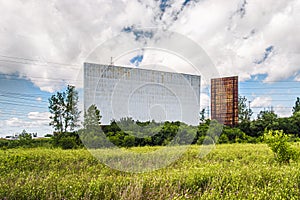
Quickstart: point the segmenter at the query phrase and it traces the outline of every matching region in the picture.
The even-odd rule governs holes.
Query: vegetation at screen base
[[[89,148],[96,148],[116,146],[121,147],[144,146],[163,146],[173,142],[174,137],[183,133],[187,136],[183,141],[177,140],[178,144],[185,144],[188,139],[193,137],[194,139],[189,141],[192,144],[212,144],[216,143],[220,144],[229,143],[253,143],[264,142],[264,134],[265,130],[277,130],[281,129],[285,130],[292,135],[295,141],[298,141],[298,130],[300,130],[300,112],[295,112],[290,118],[280,118],[272,111],[260,111],[256,120],[250,120],[250,116],[252,115],[252,111],[246,107],[247,98],[240,98],[240,105],[241,111],[239,115],[240,122],[239,126],[234,128],[223,126],[216,121],[213,121],[202,119],[201,123],[197,126],[189,126],[180,122],[173,122],[157,123],[153,121],[143,122],[135,121],[131,118],[124,118],[119,121],[112,121],[110,125],[100,127],[100,119],[102,118],[97,117],[95,127],[92,131],[87,129],[82,130],[81,135],[88,147]],[[288,123],[280,123],[286,120],[287,119]],[[95,109],[97,110],[94,105],[93,110],[95,114]],[[204,111],[199,114],[203,116]],[[100,117],[100,111],[98,111]]]
[[[172,122],[158,123],[154,121],[140,122],[128,117],[123,118],[118,121],[112,121],[110,125],[106,126],[101,126],[101,118],[100,111],[95,105],[91,105],[84,113],[84,117],[83,128],[71,136],[66,131],[70,123],[70,131],[76,127],[78,118],[80,113],[77,108],[78,96],[74,86],[68,86],[67,91],[53,95],[49,100],[49,107],[50,111],[53,115],[51,124],[55,130],[61,130],[54,136],[55,144],[64,148],[75,148],[82,145],[77,138],[79,134],[86,145],[90,148],[110,147],[115,145],[121,147],[144,146],[157,146],[166,145],[174,141],[175,135],[185,135],[185,137],[177,137],[176,142],[179,144],[202,144],[204,141],[208,144],[213,143],[254,142],[262,142],[263,134],[265,130],[283,130],[290,134],[297,134],[300,129],[300,115],[297,111],[300,104],[300,99],[296,100],[293,116],[284,123],[284,118],[280,118],[272,111],[261,111],[256,120],[251,121],[251,117],[253,113],[251,109],[247,107],[247,99],[244,97],[239,97],[239,126],[233,128],[225,127],[223,131],[221,126],[215,121],[205,120],[204,115],[205,110],[200,111],[200,123],[198,127],[194,126],[189,126],[180,122]],[[68,142],[74,145],[67,145]],[[71,118],[67,116],[75,116]],[[192,141],[189,139],[193,137]]]
[[[34,140],[12,141],[0,140],[0,148],[33,147],[39,144],[49,146],[49,141],[51,147],[60,147],[64,149],[71,149],[84,147],[79,137],[87,143],[89,148],[111,147],[115,145],[121,147],[144,146],[157,146],[166,145],[171,142],[179,144],[201,144],[205,141],[206,144],[219,143],[219,144],[228,143],[252,143],[263,142],[264,130],[282,130],[293,137],[295,141],[299,141],[300,125],[300,98],[297,99],[293,108],[293,116],[280,119],[273,111],[261,111],[256,120],[249,119],[253,113],[251,109],[247,108],[247,99],[244,97],[239,97],[239,122],[238,126],[233,128],[224,126],[223,128],[215,121],[210,121],[204,117],[205,110],[200,111],[200,122],[198,126],[189,126],[180,122],[172,122],[158,123],[154,121],[141,122],[135,121],[131,118],[126,117],[118,121],[112,121],[110,125],[101,126],[101,116],[100,111],[95,105],[91,105],[84,113],[83,129],[75,130],[79,125],[79,120],[80,112],[77,107],[78,101],[78,93],[74,86],[69,85],[65,92],[58,92],[49,98],[49,108],[51,115],[51,120],[50,124],[54,129],[54,135],[48,140],[46,139],[42,140],[38,143]],[[184,135],[187,137],[181,137],[173,140],[176,135]],[[191,136],[195,138],[190,141]],[[29,144],[34,142],[35,145]],[[222,134],[219,130],[222,129]]]
[[[199,145],[192,145],[185,154],[178,160],[166,167],[149,173],[128,173],[115,170],[108,167],[94,158],[88,151],[83,149],[69,150],[36,148],[32,149],[11,149],[0,152],[0,199],[120,199],[220,199],[299,199],[300,193],[300,162],[292,162],[288,165],[279,165],[274,160],[274,156],[266,144],[224,144],[216,146],[206,157],[199,157]],[[160,147],[136,147],[122,150],[140,153],[155,150]],[[113,155],[114,149],[101,149],[102,153],[106,156]],[[299,143],[293,143],[293,147],[300,151]]]
[[[98,148],[116,146],[121,147],[144,146],[164,146],[171,143],[180,145],[187,144],[202,144],[205,140],[205,144],[222,143],[244,143],[249,142],[253,143],[257,141],[256,139],[246,135],[244,132],[237,128],[224,127],[215,120],[212,121],[208,120],[198,126],[190,126],[180,122],[172,122],[158,123],[154,121],[143,122],[135,121],[131,118],[123,118],[119,121],[112,121],[110,125],[100,126],[95,129],[83,129],[78,131],[81,138],[88,148]]]

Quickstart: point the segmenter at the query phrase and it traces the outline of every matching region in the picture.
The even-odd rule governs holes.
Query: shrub
[[[226,134],[221,134],[220,139],[219,137],[218,143],[221,144],[229,143],[229,140]]]
[[[275,154],[275,159],[280,163],[290,163],[290,160],[294,160],[295,161],[298,159],[299,155],[299,153],[292,147],[288,141],[289,139],[288,135],[284,134],[282,130],[281,131],[275,130],[276,131],[270,130],[264,134],[264,140]]]
[[[209,136],[202,136],[197,140],[197,144],[200,145],[206,145],[215,144],[214,140]]]
[[[63,148],[61,149],[73,149],[77,148],[76,139],[75,137],[68,136],[66,137],[61,138],[59,142],[59,146]]]

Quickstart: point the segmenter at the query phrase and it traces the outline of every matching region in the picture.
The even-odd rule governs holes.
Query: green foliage
[[[84,114],[84,124],[83,122],[84,129],[88,130],[95,129],[99,129],[100,127],[101,121],[100,123],[102,116],[100,115],[100,111],[95,104],[94,106],[94,104],[90,106]]]
[[[127,147],[133,147],[135,144],[135,137],[130,135],[126,136],[124,138],[124,146]]]
[[[5,149],[20,148],[34,148],[38,147],[51,148],[53,147],[52,142],[52,140],[48,138],[41,138],[39,139],[33,139],[27,140],[29,139],[23,140],[25,139],[18,140],[14,140],[0,139],[0,149]]]
[[[51,134],[47,134],[43,136],[49,138],[53,137],[53,135]]]
[[[149,173],[127,173],[110,168],[93,157],[89,151],[82,149],[77,150],[47,149],[9,149],[0,151],[0,199],[47,199],[51,200],[58,199],[124,199],[200,199],[299,199],[300,189],[300,163],[293,162],[289,165],[278,165],[273,160],[273,154],[265,144],[226,144],[218,145],[206,157],[199,157],[199,145],[189,146],[188,150],[175,162],[165,167]],[[156,151],[159,147],[135,147],[124,150],[139,153]],[[114,149],[100,149],[101,154],[107,157],[114,155]],[[165,147],[171,152],[177,153],[176,148]],[[300,146],[295,145],[299,150]]]
[[[264,133],[265,129],[270,130],[276,130],[279,128],[278,117],[273,111],[260,111],[259,115],[258,113],[258,118],[250,123],[249,128],[250,129],[248,133],[248,135],[255,137],[259,137],[264,135]],[[246,132],[247,134],[247,129]]]
[[[239,122],[250,121],[250,119],[253,113],[251,109],[248,107],[247,106],[247,98],[244,96],[239,96],[238,101],[238,110]]]
[[[63,149],[73,149],[77,147],[76,140],[76,138],[75,137],[67,136],[68,137],[63,137],[58,141],[58,145]]]
[[[300,111],[300,99],[298,96],[297,99],[295,103],[295,107],[294,105],[292,112],[293,110],[293,115],[298,112]]]
[[[53,127],[56,132],[60,132],[61,133],[69,131],[73,131],[75,128],[79,126],[78,124],[79,120],[80,112],[77,107],[78,101],[78,93],[75,89],[75,86],[72,86],[68,85],[66,92],[58,92],[50,97],[49,100],[49,110],[52,115],[50,117],[51,121],[49,125]]]
[[[86,145],[90,148],[97,148],[110,147],[113,145],[120,147],[145,146],[165,146],[171,143],[181,145],[190,144],[201,144],[205,141],[206,144],[229,143],[243,143],[247,142],[254,143],[258,141],[256,139],[246,135],[244,132],[237,128],[223,127],[223,125],[214,120],[206,120],[205,123],[201,123],[197,126],[189,126],[183,123],[177,122],[173,122],[157,123],[153,121],[143,122],[135,121],[131,118],[123,118],[119,121],[112,121],[110,125],[102,126],[102,127],[91,131],[86,129],[80,131],[80,135]]]
[[[78,98],[78,93],[75,88],[75,86],[68,85],[66,92],[66,96],[65,103],[66,106],[65,111],[65,126],[64,131],[66,132],[67,130],[72,131],[76,128],[79,127],[79,122],[80,112],[77,106],[79,97]]]
[[[68,132],[60,133],[58,132],[53,134],[55,135],[51,138],[53,143],[54,147],[59,147],[63,149],[73,149],[81,147],[83,147],[83,145],[79,137],[79,134],[76,132]]]
[[[83,129],[78,131],[80,138],[84,144],[84,145],[90,149],[95,149],[99,148],[110,147],[112,146],[105,134],[99,129],[95,129],[89,130]]]
[[[78,146],[82,146],[77,133],[73,132],[75,128],[79,126],[79,120],[80,112],[77,107],[78,101],[78,92],[75,90],[75,86],[68,85],[68,86],[65,92],[58,92],[49,98],[49,110],[52,115],[50,117],[51,121],[49,125],[53,127],[55,131],[53,137],[52,136],[53,142],[54,147],[60,147],[64,149],[68,149],[77,148]]]
[[[298,112],[294,113],[289,119],[288,117],[288,122],[286,124],[287,129],[289,134],[293,134],[298,136],[299,138],[300,134],[300,112]]]
[[[221,135],[218,141],[219,144],[223,144],[230,143],[230,141],[227,135],[225,134],[221,134]]]
[[[23,130],[21,134],[19,136],[19,142],[20,146],[26,147],[30,147],[32,144],[32,136],[31,134],[26,132],[26,130]]]
[[[210,136],[202,136],[198,138],[197,143],[199,145],[208,145],[215,144],[214,138],[213,140]]]
[[[289,137],[281,131],[269,131],[265,133],[264,138],[265,141],[274,153],[275,155],[275,159],[280,163],[290,163],[290,160],[294,160],[295,161],[298,159],[299,155],[299,153],[293,148],[291,146],[288,141],[289,139]]]
[[[200,123],[204,123],[205,121],[205,109],[202,109],[200,112]]]
[[[217,141],[222,144],[224,139],[225,140],[224,144],[225,143],[231,142],[229,143],[238,143],[247,142],[248,138],[246,134],[244,132],[237,128],[234,128],[224,127],[223,131],[220,138],[221,140]],[[226,137],[229,140],[226,142]]]
[[[218,122],[219,121],[213,120],[210,122],[209,129],[207,131],[207,136],[211,138],[212,139],[214,144],[216,144],[221,134],[223,129],[223,125]]]

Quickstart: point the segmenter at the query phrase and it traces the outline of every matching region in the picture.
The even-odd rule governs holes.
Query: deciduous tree
[[[101,121],[100,121],[102,117],[100,114],[100,110],[98,109],[96,105],[94,105],[94,104],[90,106],[84,114],[84,121],[83,125],[85,129],[91,129],[99,127],[101,123]]]
[[[50,126],[53,126],[54,130],[61,133],[69,131],[73,131],[75,128],[79,126],[78,122],[79,122],[80,111],[79,111],[77,106],[78,102],[78,93],[75,89],[75,86],[68,85],[66,92],[58,92],[50,97],[49,100],[49,110],[51,114],[50,119],[51,119]]]
[[[293,114],[295,114],[295,113],[300,111],[300,99],[298,96],[297,99],[295,103],[295,107],[294,105],[292,112],[293,110]]]
[[[253,113],[251,109],[247,107],[247,98],[244,96],[245,97],[239,96],[238,104],[239,116],[239,122],[248,121],[250,121],[250,119]]]

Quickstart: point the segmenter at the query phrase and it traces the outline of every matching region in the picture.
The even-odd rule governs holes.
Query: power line
[[[30,58],[18,57],[14,56],[2,55],[0,53],[0,57],[11,59],[18,60],[23,60],[32,62],[36,62],[47,63],[56,65],[71,66],[81,66],[77,64],[73,64],[58,62],[43,60],[34,59]],[[7,60],[5,61],[9,61],[11,60]],[[75,68],[73,69],[77,69],[79,68]],[[26,64],[28,63],[23,63]]]
[[[287,83],[296,82],[300,83],[300,81],[294,80],[285,80],[271,81],[257,80],[249,80],[245,81],[240,81],[239,83],[243,84],[246,83],[276,83],[280,82],[281,83]]]
[[[3,100],[9,99],[13,99],[17,98],[19,101],[19,99],[27,101],[30,101],[35,103],[39,102],[37,103],[48,103],[48,101],[42,100],[32,99],[28,99],[28,97],[22,97],[18,96],[20,97],[12,96],[4,95],[0,94],[0,99],[1,97],[6,99]]]
[[[40,77],[36,76],[29,76],[31,77],[26,77],[31,79],[31,81],[33,81],[32,79],[41,79],[39,80],[34,80],[36,82],[55,82],[60,83],[58,82],[76,81],[74,82],[82,83],[82,80],[70,79],[51,78]],[[7,77],[1,77],[0,75],[0,81],[1,79],[7,81],[14,80],[19,81],[21,79],[26,79],[22,77],[20,77],[20,75],[27,76],[24,74],[17,75],[11,74],[1,74]],[[7,76],[12,78],[5,78],[8,77]]]
[[[0,103],[2,104],[11,105],[21,106],[25,106],[37,108],[46,108],[44,107],[43,107],[35,105],[23,104],[18,104],[21,102],[10,103],[12,102],[2,101],[0,99]]]
[[[245,87],[241,88],[241,87],[238,89],[260,89],[264,90],[269,89],[281,89],[279,90],[284,89],[297,89],[295,88],[299,89],[300,87],[294,87],[296,86],[290,87],[292,86],[285,87],[279,86],[281,87]]]
[[[54,68],[55,67],[57,70],[57,67],[50,65],[46,64],[30,63],[26,62],[15,61],[9,60],[1,60],[0,58],[0,62],[13,63],[21,64],[26,65],[30,65],[41,66],[45,66]],[[80,68],[68,67],[68,70],[80,70]],[[6,66],[5,66],[1,65],[0,67],[8,67]],[[56,69],[52,69],[54,70]]]
[[[277,93],[267,94],[264,92],[256,92],[255,91],[255,95],[260,94],[264,94],[266,96],[288,96],[286,95],[290,96],[295,95],[300,95],[300,93],[287,93],[287,94],[280,92],[282,93]],[[254,94],[254,93],[242,93],[241,95],[241,93],[238,95],[242,96],[246,96]]]
[[[18,94],[25,95],[34,97],[38,97],[42,95],[41,93],[21,93],[17,92],[19,93],[13,92],[11,92],[7,90],[1,90],[0,88],[0,93],[9,94],[16,94],[20,95]]]

